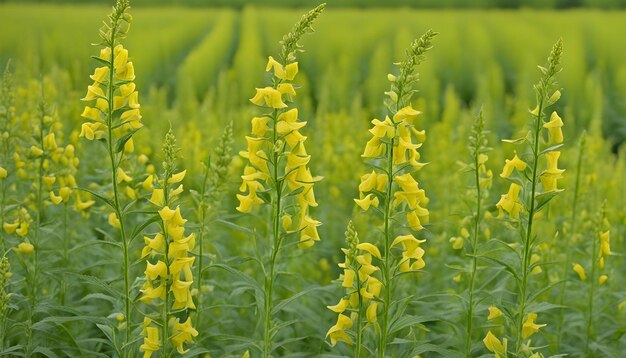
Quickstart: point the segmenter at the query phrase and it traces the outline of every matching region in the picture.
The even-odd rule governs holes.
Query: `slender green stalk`
[[[273,291],[275,276],[275,267],[278,254],[280,250],[281,243],[280,226],[280,218],[282,194],[282,185],[283,181],[279,179],[278,163],[280,156],[278,152],[274,150],[273,157],[273,176],[272,181],[275,186],[275,192],[272,198],[271,207],[272,205],[272,236],[271,255],[269,273],[265,279],[265,294],[264,337],[264,358],[270,357],[272,350],[272,340],[271,333],[272,325],[271,318]],[[271,117],[273,122],[273,148],[276,144],[278,139],[277,124],[277,110],[274,110]]]
[[[575,183],[573,197],[571,219],[570,217],[569,237],[574,239],[576,231],[576,226],[578,218],[578,202],[580,187],[580,181],[582,173],[584,157],[585,137],[585,133],[583,133],[580,140],[576,170]],[[565,279],[570,269],[572,252],[570,243],[566,243],[565,247],[566,255],[562,269],[564,281],[560,288],[559,297],[559,305],[564,307],[566,287],[566,281]],[[557,327],[557,336],[556,349],[560,349],[561,347],[562,332],[565,308],[561,307],[559,310],[559,315]]]
[[[382,273],[384,291],[384,295],[382,317],[382,323],[380,335],[379,354],[379,358],[385,358],[389,320],[389,307],[391,303],[392,278],[390,273],[391,269],[391,234],[390,230],[391,210],[391,204],[393,180],[393,158],[394,138],[392,138],[388,147],[387,156],[388,165],[387,170],[387,179],[386,197],[384,211],[384,253]]]
[[[68,212],[68,208],[67,201],[64,200],[63,207],[63,221],[62,225],[63,245],[63,259],[64,267],[69,267],[69,240],[67,226]],[[61,285],[60,299],[61,305],[65,305],[66,299],[67,288],[68,284],[65,278],[65,275],[63,275]]]
[[[114,77],[115,71],[114,67],[115,57],[115,50],[114,52],[116,33],[116,25],[111,28],[111,37],[108,45],[111,55],[109,66],[109,80],[107,84],[108,106],[107,115],[107,146],[112,174],[112,182],[114,199],[113,201],[115,213],[120,223],[120,230],[123,255],[123,260],[122,265],[124,285],[124,301],[126,325],[125,332],[125,339],[122,350],[123,356],[127,356],[131,339],[132,320],[131,319],[131,306],[129,269],[130,265],[129,261],[128,244],[125,225],[124,218],[117,181],[117,173],[118,165],[124,153],[120,154],[119,161],[116,161],[116,152],[112,145],[115,138],[113,131],[113,102],[115,86],[114,85]]]
[[[589,278],[590,283],[589,288],[589,292],[588,301],[587,305],[588,309],[587,326],[585,344],[585,352],[584,356],[587,357],[595,356],[594,354],[590,355],[589,353],[590,344],[593,332],[594,299],[597,263],[596,256],[597,258],[597,239],[595,236],[592,241],[592,251],[591,270],[591,274]]]
[[[360,278],[358,276],[359,268],[356,268],[355,272],[357,273],[357,281],[356,279],[357,284],[358,306],[357,316],[356,335],[356,346],[354,352],[354,358],[360,358],[361,354],[362,346],[363,324],[362,325],[363,309],[363,298],[361,294],[361,287],[362,287]]]
[[[197,280],[196,287],[197,285],[197,296],[198,298],[196,306],[196,326],[201,328],[202,308],[202,285],[204,245],[204,240],[206,231],[208,211],[208,204],[206,201],[206,193],[208,182],[210,167],[210,159],[206,166],[200,191],[200,230],[198,240],[198,257]]]
[[[168,350],[169,332],[168,334],[169,326],[168,321],[170,313],[169,310],[170,291],[169,286],[170,282],[165,282],[165,295],[163,303],[162,318],[162,347],[161,356],[164,358],[169,356]],[[169,236],[167,228],[167,223],[161,218],[162,230],[165,244],[164,247],[164,259],[166,266],[167,274],[165,280],[169,280],[170,275],[169,246]],[[165,175],[163,181],[165,187],[163,191],[164,199],[164,206],[170,207],[169,189],[167,184],[172,175],[170,164],[166,166]],[[170,159],[169,157],[166,161]]]
[[[466,352],[466,357],[471,357],[472,328],[475,302],[474,297],[477,269],[477,250],[480,225],[482,198],[482,192],[480,182],[479,160],[480,152],[480,146],[482,142],[482,126],[480,126],[476,134],[477,147],[473,154],[474,164],[474,177],[476,188],[476,193],[477,197],[476,204],[476,211],[474,215],[474,227],[471,245],[472,247],[471,271],[470,275],[469,296],[467,317]]]
[[[530,259],[532,252],[532,234],[535,212],[535,197],[537,192],[538,176],[539,148],[542,119],[542,113],[544,102],[544,97],[542,93],[539,101],[537,118],[535,122],[534,131],[534,141],[532,149],[533,157],[533,163],[531,175],[531,179],[530,206],[528,212],[528,222],[526,228],[526,234],[523,243],[522,268],[521,267],[522,275],[519,285],[520,290],[517,329],[516,351],[519,355],[522,343],[522,334],[526,305]]]

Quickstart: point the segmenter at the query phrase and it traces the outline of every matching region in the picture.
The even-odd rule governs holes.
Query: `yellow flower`
[[[146,327],[145,330],[146,333],[144,338],[144,342],[139,348],[141,352],[144,352],[143,358],[150,358],[154,352],[158,351],[160,347],[159,334],[159,329],[156,327]]]
[[[113,212],[109,214],[108,219],[108,223],[113,227],[119,229],[121,228],[121,224],[119,219],[116,214],[116,213]]]
[[[154,238],[150,238],[144,235],[144,240],[145,246],[142,251],[142,258],[149,254],[156,253],[160,253],[164,252],[164,241],[165,239],[162,233],[157,233]]]
[[[354,279],[356,274],[352,269],[344,269],[343,279],[342,283],[342,287],[348,288],[352,288],[354,283]]]
[[[564,138],[562,131],[563,122],[560,116],[559,116],[555,110],[551,115],[549,122],[543,124],[544,128],[548,129],[549,133],[550,141],[554,143],[562,143]],[[560,96],[560,91],[559,94]]]
[[[267,117],[253,117],[251,121],[252,128],[251,133],[259,137],[264,137],[269,128],[267,125],[271,118]]]
[[[187,353],[190,349],[184,350],[183,344],[187,343],[188,344],[193,342],[193,337],[198,336],[198,331],[192,326],[191,317],[188,317],[186,321],[181,324],[177,319],[175,322],[172,329],[172,334],[171,341],[173,345],[177,347],[178,353],[183,354]]]
[[[603,258],[611,255],[610,244],[610,231],[608,230],[606,231],[601,233],[600,236],[600,242],[601,242],[599,254],[600,257]]]
[[[365,251],[371,254],[375,257],[379,259],[382,259],[382,257],[378,247],[370,243],[359,243],[356,247],[357,249]]]
[[[265,87],[263,88],[256,88],[256,93],[254,97],[250,99],[251,102],[259,106],[265,106],[278,109],[285,108],[288,106],[282,101],[282,95],[280,91],[271,87]]]
[[[577,273],[580,279],[580,280],[585,281],[587,277],[586,274],[585,270],[583,266],[579,264],[574,264],[573,266],[573,270]]]
[[[328,309],[334,312],[339,313],[343,313],[347,308],[349,304],[349,300],[345,299],[346,298],[341,298],[338,304],[333,306],[327,306]]]
[[[606,275],[601,275],[598,280],[599,285],[603,285],[608,279],[608,276]]]
[[[293,80],[298,72],[298,62],[291,63],[284,67],[271,56],[269,56],[268,62],[266,67],[266,71],[273,69],[275,76],[280,79],[291,81]]]
[[[501,196],[501,200],[495,205],[499,210],[501,216],[503,210],[507,212],[511,218],[515,219],[519,218],[519,214],[523,208],[522,204],[519,201],[519,194],[522,188],[519,184],[511,183],[507,194]]]
[[[171,290],[174,295],[174,302],[171,308],[175,310],[180,309],[187,309],[185,308],[195,309],[195,305],[193,301],[192,297],[190,293],[190,288],[193,283],[192,281],[175,280],[171,286]]]
[[[528,165],[523,161],[515,154],[513,158],[510,160],[505,160],[505,164],[503,168],[503,172],[499,175],[504,178],[508,178],[512,173],[514,169],[518,170],[519,171],[524,171]]]
[[[328,330],[326,337],[329,337],[331,342],[331,346],[335,346],[337,342],[344,342],[347,344],[352,344],[352,340],[349,335],[344,330],[349,329],[352,327],[352,320],[347,316],[339,313],[337,323]]]
[[[375,189],[379,191],[384,191],[387,183],[387,175],[381,174],[377,174],[373,169],[372,173],[361,176],[361,182],[359,185],[359,193],[365,193],[371,191]]]
[[[523,325],[522,332],[522,336],[523,340],[528,338],[534,334],[539,331],[539,329],[547,325],[545,324],[537,324],[534,322],[537,318],[537,314],[535,313],[528,313],[526,320]]]
[[[149,262],[145,263],[147,264],[146,269],[144,273],[150,280],[154,280],[158,277],[162,277],[163,278],[167,277],[167,266],[163,261],[159,260],[156,264],[153,264]]]
[[[34,250],[34,246],[31,243],[27,242],[21,242],[14,250],[16,253],[21,254],[27,255],[31,254]]]
[[[503,353],[504,349],[503,343],[490,331],[489,330],[487,334],[483,340],[483,342],[486,348],[490,351],[494,353],[498,356],[498,354]]]
[[[303,249],[312,247],[316,241],[321,240],[317,231],[317,227],[322,223],[312,218],[307,215],[305,215],[301,220],[299,228],[300,232],[300,241],[298,247]]]
[[[172,175],[168,180],[168,184],[173,184],[181,182],[184,178],[186,173],[186,170],[184,170],[180,172]]]
[[[377,322],[377,310],[378,302],[374,301],[372,301],[367,308],[366,313],[366,317],[369,323],[374,324]]]
[[[95,85],[98,85],[104,82],[105,79],[109,72],[109,67],[105,66],[103,67],[96,68],[94,72],[90,77],[94,82]]]
[[[462,237],[453,237],[448,241],[452,244],[452,248],[455,250],[460,250],[463,248],[464,244],[464,238]]]
[[[96,99],[96,98],[105,97],[105,95],[103,91],[98,85],[93,85],[95,86],[88,86],[88,90],[86,95],[83,99],[83,100],[88,101]]]
[[[501,310],[495,306],[492,306],[488,307],[489,314],[487,318],[487,320],[492,320],[502,316],[503,314]]]
[[[3,179],[7,178],[8,174],[6,169],[0,166],[0,179]]]
[[[401,243],[403,249],[402,258],[400,264],[399,264],[401,272],[407,272],[421,269],[426,266],[423,257],[425,252],[419,245],[425,242],[425,240],[418,240],[411,234],[405,235],[399,236],[392,242],[391,247],[394,247]]]
[[[156,188],[152,190],[152,194],[149,200],[149,201],[158,206],[160,206],[164,205],[164,193],[163,189],[158,189]]]
[[[378,197],[377,197],[372,194],[368,194],[368,195],[361,199],[353,199],[357,205],[363,209],[364,210],[368,210],[370,206],[378,207],[379,203],[379,201]]]
[[[392,138],[395,134],[395,129],[393,124],[388,116],[386,116],[384,122],[374,118],[371,122],[374,126],[369,131],[374,137],[383,138]]]
[[[540,177],[544,191],[546,192],[550,191],[557,190],[557,180],[561,178],[561,174],[566,170],[558,169],[558,159],[561,153],[558,151],[552,151],[547,153],[546,152],[547,165],[547,169],[542,173]]]
[[[54,191],[50,191],[50,200],[51,200],[53,204],[57,205],[61,203],[63,201],[63,197],[59,195],[60,196],[55,195]]]
[[[397,111],[395,115],[393,116],[393,120],[395,123],[404,122],[409,125],[412,125],[414,121],[421,113],[421,112],[414,109],[410,106],[407,106]]]

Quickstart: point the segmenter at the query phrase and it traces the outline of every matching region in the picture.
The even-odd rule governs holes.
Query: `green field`
[[[293,232],[284,233],[288,241],[280,252],[272,303],[272,357],[355,357],[354,347],[340,342],[334,348],[326,334],[338,315],[325,307],[335,305],[346,289],[335,281],[343,271],[336,266],[344,260],[346,224],[352,219],[362,241],[373,243],[387,256],[387,217],[355,206],[361,176],[373,170],[360,156],[370,137],[370,120],[396,113],[385,106],[385,91],[389,91],[388,73],[398,74],[396,62],[405,60],[405,48],[429,29],[439,32],[418,68],[417,94],[407,103],[422,113],[415,126],[426,131],[426,139],[419,151],[425,166],[415,176],[428,195],[430,219],[415,235],[423,240],[425,268],[396,279],[386,357],[494,357],[482,341],[488,331],[509,342],[508,357],[620,357],[626,346],[626,263],[624,259],[626,226],[626,74],[626,12],[593,10],[445,10],[333,8],[331,1],[314,25],[315,32],[300,41],[306,51],[297,53],[298,69],[294,106],[298,108],[313,174],[325,177],[314,185],[318,206],[310,205],[321,240],[310,249],[299,249]],[[143,126],[133,137],[134,150],[124,155],[123,168],[133,179],[113,184],[107,147],[80,137],[85,90],[93,82],[88,76],[104,62],[90,58],[100,53],[98,29],[111,7],[95,5],[0,4],[0,66],[8,68],[0,95],[0,167],[9,173],[2,178],[0,256],[7,256],[13,274],[0,279],[0,356],[94,357],[139,356],[144,337],[141,323],[155,306],[139,301],[145,280],[144,237],[161,231],[159,215],[149,200],[151,187],[141,183],[169,159],[160,151],[169,128],[177,138],[178,171],[186,168],[183,193],[178,199],[188,231],[204,239],[188,250],[194,260],[193,307],[167,313],[180,319],[192,316],[197,333],[186,356],[263,357],[268,267],[272,261],[272,202],[247,214],[235,210],[244,167],[251,165],[239,152],[246,151],[251,119],[262,112],[248,100],[274,79],[265,69],[269,55],[279,58],[281,38],[307,9],[244,6],[240,9],[132,6],[132,27],[123,43],[134,66]],[[546,114],[556,111],[563,120],[564,145],[543,149],[560,152],[559,168],[565,169],[556,191],[536,199],[529,167],[513,174],[523,183],[525,210],[548,197],[552,200],[537,214],[523,214],[519,222],[498,219],[497,202],[511,184],[499,175],[505,162],[516,153],[530,164],[533,151],[500,140],[525,137],[537,99],[534,89],[553,43],[563,39],[562,70],[549,94],[559,89],[562,97]],[[493,186],[483,191],[475,232],[473,181],[463,163],[472,161],[468,147],[475,119],[482,110]],[[30,148],[43,143],[43,133],[54,132],[60,147],[72,143],[79,162],[68,169],[49,152],[38,154]],[[379,308],[378,322],[365,324],[361,357],[382,356],[379,341],[383,317]],[[53,206],[48,191],[71,186],[73,198],[97,201],[89,209],[75,209],[74,201]],[[537,322],[545,325],[529,341],[517,337],[514,330],[530,311],[540,314]],[[3,225],[31,217],[29,233],[23,236]],[[117,205],[128,231],[122,236],[110,216]],[[174,342],[153,356],[178,356]],[[609,229],[611,238],[608,258],[599,237]],[[499,307],[505,315],[487,321],[489,306]],[[34,244],[34,254],[13,250],[23,242]],[[403,219],[393,218],[388,225],[409,232]],[[301,192],[293,189],[283,210],[297,210],[290,200]],[[122,262],[128,261],[129,288],[124,286]],[[530,297],[520,319],[519,299],[526,294]],[[518,292],[520,276],[529,279],[523,295]],[[534,241],[526,253],[519,234]],[[586,279],[572,269],[574,263],[586,268]],[[60,178],[45,188],[44,176]],[[520,251],[529,262],[516,267]],[[118,193],[126,204],[123,211],[116,203]],[[76,178],[76,186],[64,182],[69,174]],[[473,329],[467,328],[468,310]]]

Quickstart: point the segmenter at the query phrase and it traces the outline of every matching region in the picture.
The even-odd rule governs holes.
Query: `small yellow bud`
[[[3,179],[7,178],[8,174],[7,170],[5,168],[1,167],[0,168],[0,179]]]
[[[599,284],[599,285],[603,285],[608,279],[608,276],[606,275],[601,275],[598,280]]]
[[[34,246],[31,244],[27,242],[21,242],[14,250],[16,253],[21,254],[29,255],[30,254],[34,251]]]
[[[31,146],[30,150],[33,155],[37,156],[41,156],[43,154],[43,150],[42,149],[35,146]]]
[[[51,175],[49,176],[44,176],[42,179],[44,184],[49,188],[53,187],[52,186],[55,182],[56,181],[56,177]]]

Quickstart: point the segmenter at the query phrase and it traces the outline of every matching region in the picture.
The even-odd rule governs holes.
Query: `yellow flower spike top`
[[[525,339],[529,338],[531,336],[539,331],[539,329],[546,326],[546,324],[536,324],[535,321],[537,318],[537,314],[535,313],[528,313],[524,322],[522,330],[522,338]]]

